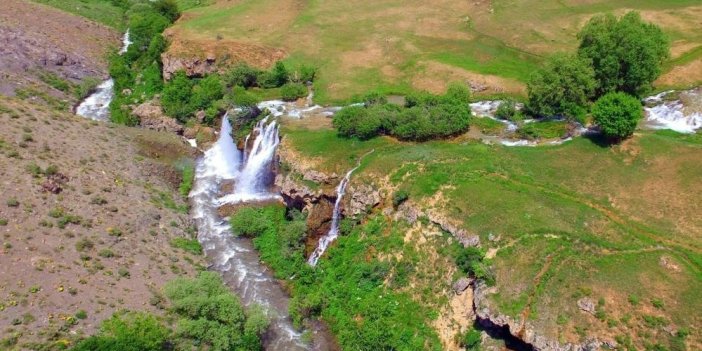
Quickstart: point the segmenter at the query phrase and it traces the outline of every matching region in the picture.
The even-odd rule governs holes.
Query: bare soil
[[[14,95],[16,89],[35,85],[42,84],[38,77],[44,71],[52,72],[65,79],[76,82],[86,77],[107,78],[106,54],[108,49],[118,47],[120,36],[115,30],[80,17],[43,5],[21,0],[3,0],[0,11],[0,95]],[[64,97],[60,91],[53,90],[52,94]]]

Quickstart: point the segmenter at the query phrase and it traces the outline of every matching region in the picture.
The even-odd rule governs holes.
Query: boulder
[[[454,291],[457,295],[460,295],[468,288],[472,282],[472,279],[466,277],[462,277],[455,282],[454,283],[452,287]]]
[[[375,188],[367,184],[360,184],[362,185],[351,186],[347,194],[348,198],[348,203],[349,205],[345,212],[346,216],[355,216],[359,214],[364,213],[369,209],[373,208],[380,204],[381,200],[379,191]]]
[[[593,315],[596,313],[596,305],[595,301],[591,298],[587,297],[583,297],[577,301],[577,305],[579,309],[585,312],[589,313]]]
[[[176,120],[165,115],[159,103],[154,100],[150,100],[136,107],[131,112],[140,119],[140,124],[143,128],[174,133],[179,134],[183,134],[183,128]]]

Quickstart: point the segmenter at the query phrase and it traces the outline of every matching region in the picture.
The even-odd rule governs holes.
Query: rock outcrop
[[[355,216],[367,212],[368,210],[377,206],[381,203],[381,195],[378,189],[366,184],[361,184],[357,185],[351,184],[347,192],[347,201],[344,202],[349,206],[346,207],[344,212],[346,216]]]
[[[183,125],[178,124],[176,120],[165,115],[159,103],[155,100],[151,100],[135,107],[132,111],[133,114],[138,117],[140,121],[140,125],[144,128],[158,131],[162,131],[179,134],[183,134]]]
[[[567,343],[563,344],[539,334],[535,328],[527,321],[516,320],[508,316],[496,313],[489,303],[487,296],[497,292],[495,288],[489,287],[480,281],[473,282],[474,310],[477,321],[481,326],[487,329],[498,330],[503,333],[508,333],[509,337],[518,340],[523,343],[525,348],[531,348],[537,351],[591,351],[600,350],[604,348],[613,349],[617,344],[613,341],[601,341],[595,338],[591,338],[580,344]]]
[[[211,54],[203,58],[199,57],[178,57],[169,55],[166,53],[162,54],[163,70],[164,79],[170,80],[174,73],[178,71],[184,71],[188,77],[202,77],[210,73],[217,72],[216,57]]]

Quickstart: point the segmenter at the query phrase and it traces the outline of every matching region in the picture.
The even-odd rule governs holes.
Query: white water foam
[[[269,329],[264,337],[264,345],[267,350],[309,350],[310,346],[303,341],[302,334],[295,330],[288,315],[288,297],[266,267],[260,263],[258,255],[248,240],[233,237],[226,219],[219,216],[217,198],[220,193],[220,187],[223,182],[236,181],[241,176],[242,154],[236,147],[231,134],[232,129],[227,115],[224,116],[217,142],[204,154],[197,164],[193,191],[190,195],[192,206],[192,216],[198,225],[198,238],[212,264],[211,268],[221,273],[225,282],[236,291],[245,306],[260,305],[264,307],[271,321]]]
[[[75,113],[80,116],[99,121],[109,121],[109,106],[114,96],[114,80],[109,78],[96,87],[96,90],[76,107]],[[130,44],[129,30],[127,30],[123,37],[122,41],[123,45],[118,54],[125,54]]]
[[[654,104],[655,106],[645,108],[646,114],[646,126],[653,129],[669,129],[681,133],[695,133],[698,129],[702,128],[702,112],[685,112],[685,106],[681,100],[664,101],[664,97],[673,91],[668,91],[643,99],[648,104]],[[702,94],[694,90],[690,90],[680,93],[686,95],[687,98],[700,102],[702,105]]]
[[[276,121],[268,122],[269,116],[259,121],[252,132],[246,139],[245,143],[246,147],[243,151],[235,150],[239,157],[244,162],[237,165],[241,167],[234,179],[234,191],[230,194],[218,199],[218,204],[235,203],[271,200],[280,198],[279,195],[270,191],[270,183],[272,183],[272,168],[276,149],[280,140],[279,136],[278,125]],[[253,144],[250,150],[248,148],[249,139],[253,136]]]
[[[361,157],[354,168],[347,172],[345,176],[336,188],[336,193],[337,195],[333,211],[331,227],[328,233],[320,239],[317,246],[308,259],[309,264],[314,267],[317,263],[319,259],[324,253],[330,244],[335,241],[339,233],[339,223],[341,215],[341,203],[351,176],[354,171],[360,167],[363,157]],[[367,155],[375,151],[372,149]]]

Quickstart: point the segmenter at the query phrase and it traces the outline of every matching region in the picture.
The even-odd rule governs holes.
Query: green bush
[[[288,101],[294,101],[307,95],[307,88],[301,83],[285,83],[281,88],[281,96],[283,100]]]
[[[172,239],[170,243],[172,247],[178,248],[191,253],[194,255],[202,255],[202,247],[197,239],[190,239],[179,237],[177,237]]]
[[[213,102],[221,99],[224,95],[224,86],[219,76],[215,74],[211,74],[200,80],[192,87],[192,95],[190,98],[190,102],[193,110],[203,110],[211,106]]]
[[[234,234],[236,236],[254,237],[260,235],[269,228],[270,224],[266,219],[261,217],[261,210],[253,207],[244,207],[239,209],[236,213],[231,216],[230,221],[231,227]]]
[[[259,101],[257,97],[247,91],[247,90],[240,86],[235,86],[227,96],[226,100],[232,103],[233,105],[241,107],[252,107],[257,105]]]
[[[227,87],[231,88],[235,87],[239,87],[248,88],[256,86],[258,77],[261,75],[261,71],[253,68],[243,63],[240,63],[232,68],[224,75],[223,79]]]
[[[465,248],[460,248],[455,257],[456,264],[463,272],[474,278],[483,280],[487,285],[494,285],[495,281],[495,277],[494,273],[489,266],[488,262],[485,261],[485,253],[480,249],[476,247],[469,247]]]
[[[660,28],[654,24],[643,22],[638,12],[630,12],[619,18],[611,14],[595,16],[584,26],[578,35],[580,42],[578,54],[592,62],[597,83],[597,96],[602,96],[611,92],[622,91],[635,96],[639,96],[649,90],[652,82],[661,74],[661,65],[669,54],[669,40]]]
[[[176,21],[180,16],[180,12],[178,8],[178,5],[175,0],[158,0],[154,2],[153,1],[152,5],[156,11],[168,19],[172,23]]]
[[[176,330],[178,336],[194,341],[198,345],[205,345],[206,349],[214,351],[241,350],[261,350],[260,337],[267,328],[268,320],[260,309],[252,309],[247,313],[238,300],[223,283],[219,275],[214,272],[201,272],[195,279],[179,278],[167,283],[164,289],[165,294],[171,302],[171,311],[179,317]]]
[[[112,317],[102,322],[99,332],[94,336],[92,336],[78,343],[72,350],[79,351],[162,351],[167,343],[170,332],[160,321],[153,316],[144,312],[130,312],[123,314],[116,314]]]
[[[521,112],[517,110],[516,101],[508,99],[501,102],[495,113],[496,118],[512,121],[519,121],[523,119]]]
[[[196,110],[190,102],[194,82],[189,79],[183,71],[178,71],[168,83],[164,87],[161,98],[161,104],[166,114],[177,119],[177,120],[181,122],[185,123]]]
[[[470,329],[462,336],[460,344],[463,348],[468,351],[479,351],[482,339],[480,331],[474,329]]]
[[[407,99],[406,107],[401,107],[386,103],[384,97],[374,94],[370,94],[365,98],[366,102],[363,106],[351,106],[344,108],[335,114],[333,124],[341,136],[369,139],[380,134],[386,134],[394,136],[402,140],[423,141],[432,139],[449,137],[463,132],[468,129],[471,116],[470,110],[466,102],[470,95],[466,87],[453,85],[444,96],[434,96],[426,93],[413,95]]]
[[[527,84],[528,98],[527,108],[534,116],[547,117],[562,116],[570,118],[578,118],[586,113],[589,100],[593,96],[596,85],[593,69],[589,60],[574,55],[556,54],[548,59],[544,66],[533,74]]]
[[[605,136],[611,139],[620,140],[628,137],[632,135],[638,123],[643,116],[643,110],[640,101],[636,98],[624,93],[608,93],[596,101],[592,108],[592,113],[594,121],[598,125]]]

